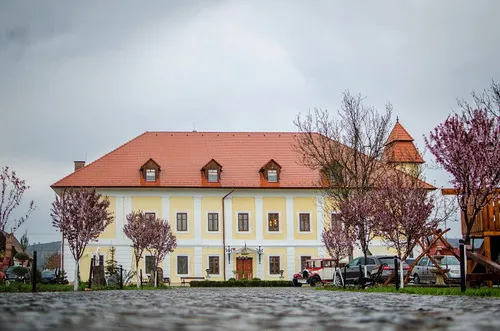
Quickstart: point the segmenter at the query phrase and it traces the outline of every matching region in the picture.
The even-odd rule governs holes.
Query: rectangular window
[[[278,256],[270,256],[269,259],[269,273],[272,275],[279,275],[280,273],[280,257]]]
[[[146,212],[145,215],[145,217],[149,219],[154,219],[152,220],[156,219],[156,214],[153,212]]]
[[[219,256],[209,256],[209,274],[219,274]]]
[[[188,256],[177,256],[177,274],[180,275],[187,275],[188,273]]]
[[[278,182],[278,174],[277,170],[267,170],[268,182]]]
[[[219,213],[208,213],[208,231],[219,231],[218,214]]]
[[[300,232],[310,232],[310,214],[306,213],[300,213],[299,216],[299,222]]]
[[[147,274],[151,274],[153,273],[154,265],[154,257],[152,256],[146,256],[145,259],[145,273]]]
[[[306,267],[306,261],[311,259],[311,256],[301,256],[301,269],[300,269],[301,271],[305,269]]]
[[[268,213],[268,231],[272,231],[276,232],[279,231],[279,214],[277,213]]]
[[[238,231],[242,232],[246,232],[249,231],[249,214],[247,213],[238,213]]]
[[[156,169],[146,169],[145,176],[145,180],[148,182],[152,182],[156,181]]]
[[[187,231],[187,213],[177,213],[177,231]]]
[[[208,172],[208,182],[218,182],[218,170],[214,169],[209,169]]]

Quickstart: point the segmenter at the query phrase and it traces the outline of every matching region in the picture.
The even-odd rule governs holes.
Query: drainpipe
[[[223,280],[226,281],[226,272],[225,274],[226,268],[226,242],[225,237],[226,239],[225,228],[225,211],[224,202],[226,197],[227,197],[234,192],[233,188],[230,192],[225,195],[222,199],[222,230],[223,250]]]

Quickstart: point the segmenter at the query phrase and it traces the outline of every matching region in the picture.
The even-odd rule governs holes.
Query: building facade
[[[146,132],[88,165],[76,160],[74,172],[51,186],[57,193],[67,187],[93,187],[109,199],[114,221],[102,234],[96,242],[89,243],[80,263],[80,273],[82,281],[88,278],[91,257],[97,254],[103,264],[109,257],[109,249],[115,246],[117,262],[127,270],[133,270],[135,266],[130,240],[122,233],[127,214],[139,210],[170,221],[179,246],[162,262],[163,275],[170,277],[173,283],[180,282],[180,277],[189,276],[208,277],[214,281],[232,278],[289,279],[299,270],[303,269],[306,258],[327,256],[321,241],[322,230],[330,223],[332,211],[327,209],[325,199],[319,189],[320,173],[303,165],[294,148],[297,133],[268,133],[166,132]],[[74,274],[74,262],[66,244],[64,256],[64,267],[71,282]],[[369,249],[374,254],[393,253],[379,240],[374,240]],[[151,271],[151,260],[146,252],[139,265],[145,275]]]

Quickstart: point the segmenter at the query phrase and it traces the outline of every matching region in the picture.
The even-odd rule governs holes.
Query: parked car
[[[21,266],[12,266],[7,269],[7,270],[5,274],[5,280],[10,281],[26,282],[30,282],[31,280],[31,271],[29,268]]]
[[[360,276],[360,266],[363,273],[364,273],[364,266],[366,266],[366,272],[368,277],[374,269],[379,268],[383,268],[378,281],[384,281],[393,273],[394,269],[394,256],[368,256],[365,263],[365,257],[358,257],[352,260],[346,267],[346,283],[351,284],[356,284]],[[409,268],[408,264],[404,263],[403,266],[404,276],[406,276],[408,272]]]
[[[413,276],[413,280],[415,284],[424,283],[431,284],[436,282],[436,274],[430,271],[436,267],[431,260],[425,255],[414,267],[412,271]],[[450,270],[446,274],[449,282],[460,282],[460,262],[455,256],[451,255],[447,255],[442,258],[440,265],[441,268]]]
[[[330,258],[314,258],[306,261],[305,269],[302,271],[294,274],[292,281],[293,286],[300,287],[304,284],[308,284],[313,287],[318,284],[322,284],[330,282],[333,282],[334,273],[335,269],[335,261]]]
[[[49,270],[43,270],[41,273],[41,282],[45,284],[56,284],[58,280],[56,269],[53,269]]]

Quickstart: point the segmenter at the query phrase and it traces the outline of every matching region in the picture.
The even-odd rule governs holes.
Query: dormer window
[[[278,182],[278,171],[276,170],[267,170],[267,177],[269,182]]]
[[[222,171],[222,167],[218,162],[213,159],[212,158],[201,170],[202,172],[205,180],[209,183],[216,183],[220,182],[221,173]]]
[[[152,182],[156,181],[156,169],[146,169],[145,178],[146,181],[148,182]]]
[[[160,167],[153,159],[149,159],[140,169],[142,180],[147,183],[151,183],[158,182],[159,178]]]
[[[218,170],[216,169],[209,169],[208,172],[208,182],[218,182],[218,178],[219,178],[218,174]]]
[[[277,162],[272,159],[266,163],[260,170],[260,171],[265,179],[270,183],[278,183],[280,179],[281,167]]]

